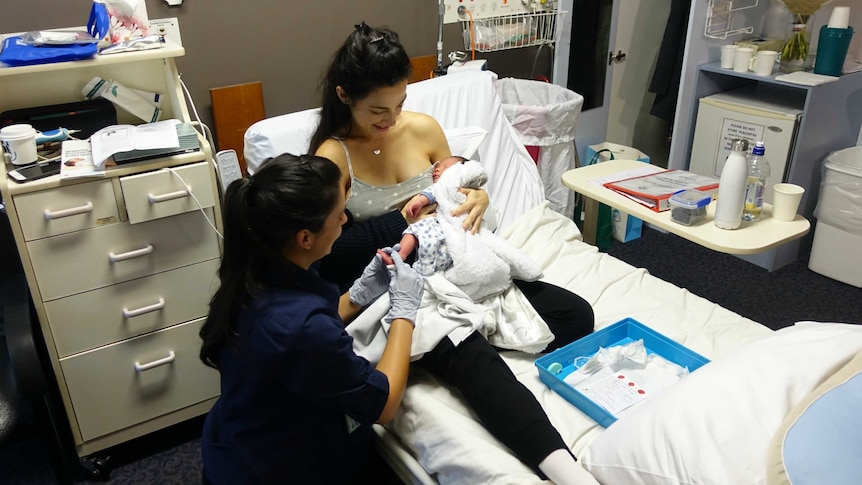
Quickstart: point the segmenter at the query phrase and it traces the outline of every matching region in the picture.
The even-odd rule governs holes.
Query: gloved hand
[[[388,289],[390,282],[390,276],[380,254],[376,254],[363,271],[361,276],[357,278],[349,290],[349,297],[351,302],[364,307],[368,305],[384,293]],[[392,248],[384,248],[384,251],[392,252]]]
[[[395,267],[389,270],[390,275],[389,292],[391,306],[385,321],[390,324],[393,319],[400,318],[407,319],[415,325],[418,310],[424,289],[424,278],[417,272],[402,260],[396,250],[390,253]]]

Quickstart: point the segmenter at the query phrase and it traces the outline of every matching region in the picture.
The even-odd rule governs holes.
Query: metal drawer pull
[[[155,311],[163,309],[165,306],[165,302],[164,298],[159,298],[158,302],[153,304],[136,309],[130,310],[127,308],[123,308],[123,314],[125,318],[130,318]]]
[[[154,248],[150,243],[145,247],[140,249],[134,250],[125,253],[117,254],[112,253],[114,252],[109,252],[109,258],[111,262],[117,262],[126,260],[142,256],[149,254],[153,252]]]
[[[170,363],[174,361],[176,356],[174,351],[170,351],[168,356],[148,363],[142,364],[136,360],[134,364],[136,372],[142,372],[160,366]]]
[[[49,209],[44,210],[44,217],[49,220],[54,219],[62,218],[74,215],[76,215],[92,211],[94,206],[92,202],[87,202],[84,206],[69,208],[55,211],[47,210]]]
[[[150,203],[158,203],[171,200],[189,196],[191,191],[189,187],[185,188],[187,189],[174,192],[159,195],[149,194],[148,199]]]

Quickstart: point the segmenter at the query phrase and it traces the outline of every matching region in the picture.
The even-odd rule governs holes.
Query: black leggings
[[[528,282],[514,279],[514,283],[546,323],[556,338],[546,347],[545,352],[550,352],[568,344],[593,332],[594,328],[594,313],[592,307],[586,300],[564,288],[540,281]]]
[[[444,338],[432,351],[427,353],[418,361],[418,365],[436,375],[459,391],[490,433],[511,449],[519,459],[539,473],[538,464],[554,450],[568,448],[531,392],[519,382],[491,344],[475,332],[456,347],[448,338]],[[556,337],[552,344],[556,348],[592,332],[593,328],[593,313],[589,304],[578,296],[564,289],[546,283],[516,281],[517,285],[538,312],[546,321]]]

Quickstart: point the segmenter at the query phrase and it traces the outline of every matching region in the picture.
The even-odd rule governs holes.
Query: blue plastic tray
[[[624,345],[642,339],[648,353],[655,354],[686,368],[691,372],[706,364],[709,360],[650,328],[631,318],[627,318],[595,332],[536,360],[535,364],[538,369],[540,380],[577,407],[603,427],[607,427],[618,418],[564,381],[565,377],[576,370],[574,359],[580,357],[592,357],[601,347],[606,348],[617,345]],[[562,369],[556,374],[548,368],[555,363],[561,365]]]

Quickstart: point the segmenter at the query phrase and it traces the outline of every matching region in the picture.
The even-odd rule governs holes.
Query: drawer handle
[[[92,211],[94,206],[92,202],[88,202],[83,206],[53,211],[45,209],[44,214],[45,218],[49,220],[53,219],[57,219],[80,214]]]
[[[168,356],[148,363],[142,364],[136,360],[134,364],[136,372],[142,372],[160,366],[170,363],[174,361],[176,356],[174,351],[170,351]]]
[[[147,313],[163,309],[165,306],[165,299],[160,297],[157,303],[146,306],[132,310],[130,310],[127,308],[123,308],[123,314],[125,318],[130,318],[138,316]]]
[[[109,251],[109,258],[111,262],[117,262],[126,260],[142,256],[149,254],[153,252],[154,248],[150,243],[146,247],[139,249],[130,251],[125,253],[117,254]]]
[[[149,202],[154,204],[180,198],[187,197],[190,195],[190,188],[187,189],[169,193],[159,195],[149,194],[148,197]]]

